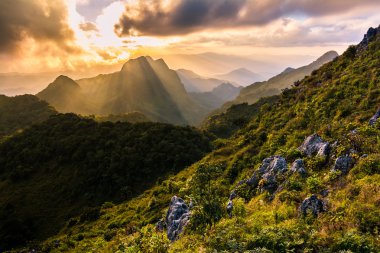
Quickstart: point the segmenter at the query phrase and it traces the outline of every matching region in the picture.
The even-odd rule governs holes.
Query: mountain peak
[[[358,47],[359,51],[365,50],[370,42],[371,42],[376,35],[380,34],[380,24],[378,28],[376,28],[370,27],[367,32],[364,36],[363,40],[359,43]]]
[[[328,62],[339,56],[339,54],[335,51],[329,51],[325,53],[316,60],[318,62],[324,62],[322,63]]]

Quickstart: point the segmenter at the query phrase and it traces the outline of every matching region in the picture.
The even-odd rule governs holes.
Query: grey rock
[[[227,206],[226,205],[227,214],[228,214],[231,219],[232,217],[233,208],[233,204],[232,200],[229,200]]]
[[[380,107],[378,110],[369,121],[369,125],[372,126],[374,125],[380,116]]]
[[[231,192],[229,198],[229,200],[232,200],[236,198],[237,196],[236,191],[234,190],[232,191]]]
[[[340,171],[344,174],[345,174],[353,167],[354,163],[353,158],[349,155],[344,155],[346,156],[341,156],[336,159],[334,165],[332,169],[334,171]]]
[[[294,161],[291,167],[290,171],[292,171],[294,173],[298,173],[303,177],[307,176],[307,170],[306,172],[305,166],[303,160],[304,159],[298,159]]]
[[[155,226],[156,230],[157,231],[161,232],[164,231],[165,227],[166,229],[166,225],[164,219],[162,219],[158,221]]]
[[[167,227],[167,234],[168,238],[170,241],[174,241],[178,239],[185,226],[188,224],[190,217],[190,213],[189,208],[186,204],[184,200],[176,196],[173,196],[170,203],[166,216],[165,222]]]
[[[278,177],[282,174],[287,171],[287,164],[285,158],[284,158],[280,156],[272,156],[263,160],[262,164],[258,170],[260,174],[262,174],[261,178],[265,180],[264,184],[265,185],[261,186],[261,190],[274,191],[277,189],[278,185]]]
[[[327,197],[330,191],[327,189],[323,190],[320,192],[320,194],[322,197]]]
[[[380,33],[380,26],[377,28],[373,28],[371,27],[364,36],[363,40],[359,43],[357,50],[358,53],[360,53],[366,50],[367,49],[369,44],[374,37],[376,37],[376,35]]]
[[[276,155],[264,159],[261,165],[258,170],[253,173],[252,177],[246,180],[239,181],[237,185],[238,186],[245,184],[254,189],[255,189],[259,186],[259,182],[264,179],[263,184],[264,185],[260,185],[259,190],[264,191],[265,190],[271,192],[269,193],[274,193],[278,187],[280,178],[287,170],[287,164],[285,158],[280,156]],[[232,200],[238,196],[238,195],[234,189],[230,195],[229,200]]]
[[[309,213],[310,213],[315,217],[319,215],[319,213],[327,211],[326,205],[322,200],[318,199],[316,195],[313,195],[308,198],[305,199],[301,204],[299,208],[299,211],[301,215],[306,215]]]
[[[317,134],[313,134],[313,135],[308,136],[303,143],[299,148],[300,151],[310,157],[311,156],[315,155],[325,157],[329,156],[328,155],[330,150],[330,146],[329,142],[325,141]]]

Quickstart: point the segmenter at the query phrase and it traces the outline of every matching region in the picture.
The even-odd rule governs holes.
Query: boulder
[[[188,205],[186,204],[184,200],[176,196],[173,196],[170,203],[169,208],[167,212],[165,221],[167,229],[167,235],[169,240],[172,241],[176,241],[183,230],[186,225],[188,224],[190,216],[190,213]]]
[[[300,151],[310,157],[311,156],[315,155],[325,157],[329,156],[328,155],[330,150],[330,146],[329,142],[325,141],[317,134],[313,134],[313,135],[308,136],[303,143],[299,148]]]
[[[332,171],[340,171],[344,174],[345,174],[353,167],[354,163],[354,162],[353,158],[349,155],[344,155],[346,156],[341,156],[336,159],[334,165],[332,169]]]
[[[226,208],[227,214],[228,214],[231,219],[232,217],[233,208],[233,204],[232,200],[229,200],[227,205]]]
[[[164,219],[162,219],[158,221],[155,226],[156,230],[156,231],[160,232],[165,231],[163,230],[167,227],[166,226]]]
[[[308,198],[304,199],[299,208],[299,210],[300,214],[304,216],[310,213],[315,217],[319,215],[319,213],[327,211],[326,205],[322,200],[318,199],[316,195],[313,195]]]
[[[378,110],[369,121],[369,125],[372,126],[374,125],[380,116],[380,107]]]
[[[303,160],[304,159],[298,159],[294,161],[291,167],[290,171],[294,173],[298,173],[303,177],[307,176],[307,172],[305,168],[305,166]]]
[[[262,164],[258,170],[261,175],[262,181],[263,179],[263,183],[264,184],[260,185],[260,190],[274,191],[277,189],[278,185],[278,177],[282,174],[287,171],[287,164],[285,158],[284,158],[280,156],[272,156],[263,160]]]

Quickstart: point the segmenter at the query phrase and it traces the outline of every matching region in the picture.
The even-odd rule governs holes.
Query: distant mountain
[[[43,90],[36,95],[38,97],[48,102],[56,108],[60,112],[66,113],[69,112],[74,112],[82,114],[90,114],[94,111],[94,106],[90,106],[90,103],[83,93],[82,89],[75,81],[70,78],[62,75],[58,77]]]
[[[212,76],[221,73],[226,73],[232,70],[242,68],[246,68],[262,75],[265,80],[287,67],[290,62],[301,66],[311,61],[314,57],[306,55],[245,55],[247,56],[232,55],[217,53],[205,52],[207,53],[195,54],[187,54],[167,55],[161,56],[172,69],[189,69],[203,76]]]
[[[168,68],[168,67],[162,59],[154,60],[150,57],[140,57],[130,60],[124,64],[121,71],[110,74],[101,75],[91,78],[77,80],[76,82],[66,77],[60,77],[44,90],[37,94],[37,96],[47,101],[61,112],[70,112],[79,113],[84,115],[93,114],[99,115],[120,114],[136,111],[140,112],[155,121],[177,124],[197,124],[210,110],[201,106],[191,99],[187,93],[176,72]]]
[[[338,56],[338,53],[334,51],[329,51],[310,64],[296,69],[288,68],[277,76],[271,78],[267,81],[263,82],[257,82],[250,85],[246,87],[241,90],[239,96],[233,101],[227,104],[223,107],[227,108],[233,104],[246,103],[244,102],[251,104],[259,100],[260,98],[280,94],[282,90],[286,88],[290,88],[295,82],[302,79],[306,76],[311,74],[313,70],[316,70],[324,64],[331,61]]]
[[[265,79],[260,75],[253,72],[245,68],[239,68],[225,74],[217,75],[215,77],[220,79],[225,80],[236,83],[240,85],[245,86],[253,83],[254,82],[261,81]]]
[[[220,85],[221,84],[226,83],[226,80],[222,80],[215,78],[207,78],[199,75],[190,70],[182,69],[178,69],[176,72],[184,85],[187,92],[209,92]]]
[[[233,85],[229,83],[223,83],[213,89],[209,92],[190,92],[189,95],[196,101],[203,106],[212,110],[214,110],[218,108],[224,104],[226,102],[235,99],[239,93],[242,87],[236,87]]]
[[[12,97],[8,97],[4,95],[0,95],[0,137],[11,134],[18,130],[22,130],[34,124],[39,123],[47,119],[52,115],[58,113],[49,104],[32,95],[24,95]]]

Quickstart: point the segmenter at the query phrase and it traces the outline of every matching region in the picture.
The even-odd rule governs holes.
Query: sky
[[[133,56],[144,55],[160,56],[171,54],[193,54],[209,52],[237,55],[310,55],[317,56],[329,50],[336,50],[341,54],[349,44],[357,44],[369,27],[377,27],[380,23],[380,0],[374,0],[53,0],[0,0],[0,72],[19,72],[82,71],[101,66],[110,66],[124,62]]]

